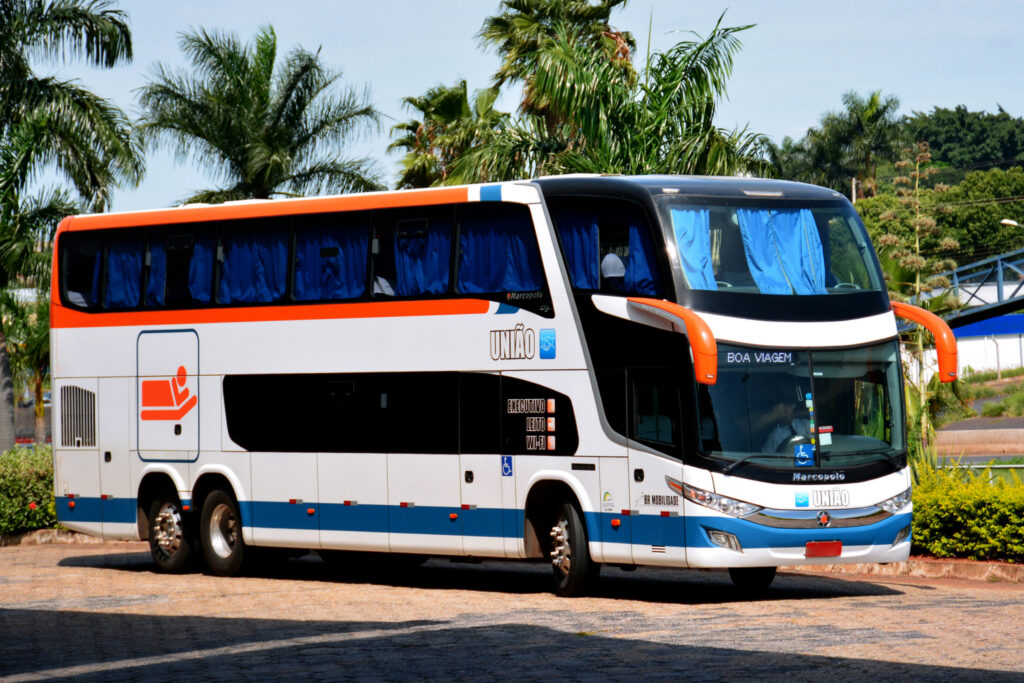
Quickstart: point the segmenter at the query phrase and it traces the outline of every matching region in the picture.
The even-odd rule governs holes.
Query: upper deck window
[[[575,290],[596,291],[613,294],[628,294],[648,296],[661,296],[663,290],[647,221],[641,208],[629,202],[588,197],[556,197],[548,199],[549,209],[557,230],[572,285]]]
[[[240,229],[226,230],[222,236],[218,258],[220,266],[217,300],[223,304],[252,303],[265,303],[279,301],[284,298],[287,283],[289,228],[287,220],[274,220],[264,227],[251,223]]]
[[[535,293],[539,299],[544,291],[544,278],[533,227],[528,210],[525,206],[510,204],[470,204],[459,208],[459,253],[457,267],[457,291],[461,293]]]
[[[855,212],[847,205],[835,203],[805,205],[727,202],[719,204],[691,202],[672,199],[664,202],[686,287],[694,290],[781,295],[813,295],[836,294],[861,290],[880,291],[881,285],[866,233]]]
[[[293,291],[294,298],[299,301],[332,301],[358,298],[362,296],[366,287],[367,261],[370,220],[368,213],[359,212],[350,214],[321,214],[295,218],[295,257]]]

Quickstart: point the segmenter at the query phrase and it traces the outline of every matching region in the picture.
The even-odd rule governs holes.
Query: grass
[[[962,379],[969,384],[976,385],[985,383],[997,379],[998,375],[996,371],[973,372],[968,369],[963,374]],[[1002,379],[1016,377],[1024,377],[1024,367],[1016,368],[1006,369],[1001,372]]]

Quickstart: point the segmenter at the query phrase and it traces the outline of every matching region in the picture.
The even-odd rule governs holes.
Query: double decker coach
[[[924,324],[935,333],[942,380],[956,378],[956,345],[945,323],[918,308],[890,302],[873,248],[853,206],[837,192],[804,184],[743,178],[567,176],[532,181],[69,217],[57,229],[51,298],[55,486],[59,522],[71,529],[112,539],[147,539],[158,571],[182,571],[202,560],[214,574],[236,575],[262,547],[316,550],[333,560],[380,555],[542,559],[552,564],[557,594],[584,592],[604,565],[727,568],[736,585],[766,588],[779,565],[903,561],[909,555],[912,504],[896,315]]]

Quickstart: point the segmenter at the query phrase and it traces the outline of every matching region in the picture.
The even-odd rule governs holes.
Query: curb
[[[784,571],[789,570],[805,573],[857,574],[861,575],[899,577],[939,578],[996,583],[1024,583],[1024,565],[1001,562],[987,562],[958,559],[945,559],[922,557],[912,557],[909,561],[899,563],[877,564],[843,564],[803,565],[779,568]]]
[[[0,547],[8,546],[27,545],[74,544],[101,544],[106,542],[102,538],[85,535],[65,529],[40,529],[13,535],[0,535]]]

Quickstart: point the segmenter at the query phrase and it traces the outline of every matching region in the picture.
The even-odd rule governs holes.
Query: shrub
[[[1005,401],[984,404],[981,412],[983,417],[995,417],[1002,416],[1007,409],[1007,404]]]
[[[8,535],[41,528],[53,527],[56,523],[53,477],[53,466],[50,446],[17,447],[0,455],[0,535]]]
[[[953,557],[977,560],[1005,560],[1011,562],[1024,562],[1024,488],[1015,473],[1009,482],[999,478],[990,483],[988,470],[977,473],[956,466],[920,474],[913,496],[913,552],[941,557]]]

